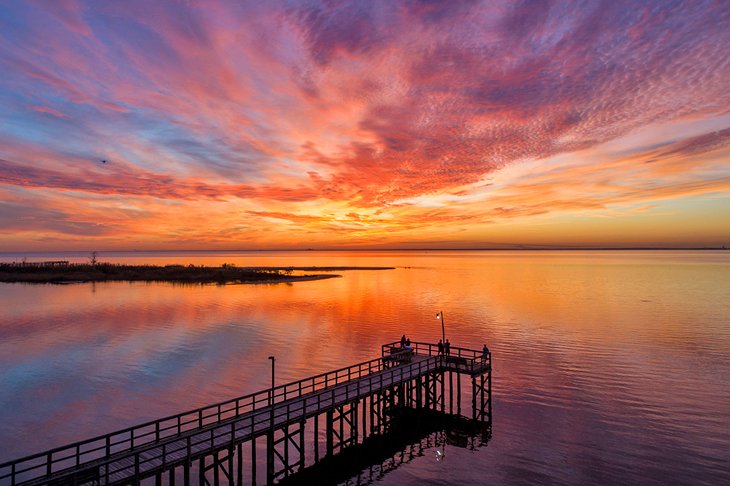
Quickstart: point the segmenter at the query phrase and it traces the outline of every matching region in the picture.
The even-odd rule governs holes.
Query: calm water
[[[265,265],[391,265],[395,271],[342,271],[343,278],[279,285],[197,286],[133,283],[81,284],[63,286],[0,284],[0,462],[172,413],[187,410],[267,387],[270,353],[277,356],[277,380],[283,382],[377,356],[380,344],[407,334],[417,340],[438,341],[441,330],[434,312],[445,310],[447,334],[453,345],[478,348],[488,342],[494,356],[494,424],[491,442],[475,451],[451,447],[441,463],[430,451],[381,478],[382,484],[505,483],[730,484],[730,252],[522,252],[365,252],[100,254],[100,261],[155,263]],[[35,259],[87,259],[87,255],[37,255]],[[4,254],[0,260],[19,260],[24,256]]]

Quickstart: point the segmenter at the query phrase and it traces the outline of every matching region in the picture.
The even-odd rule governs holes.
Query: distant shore
[[[51,283],[75,283],[121,281],[134,282],[166,282],[186,284],[220,284],[279,283],[316,280],[340,277],[340,275],[330,273],[324,274],[292,275],[293,271],[303,271],[328,272],[354,270],[388,270],[394,267],[238,267],[228,264],[216,267],[189,265],[167,265],[163,266],[149,265],[131,265],[104,263],[94,263],[80,264],[63,261],[50,261],[44,262],[0,263],[0,282],[11,283],[32,283],[36,284]]]

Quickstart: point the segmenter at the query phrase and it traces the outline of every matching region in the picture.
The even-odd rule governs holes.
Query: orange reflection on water
[[[730,435],[716,424],[730,417],[725,405],[730,399],[728,350],[730,346],[728,283],[730,279],[730,257],[724,252],[306,252],[261,254],[177,255],[177,264],[198,263],[218,259],[239,265],[393,265],[395,270],[342,272],[343,278],[278,285],[180,286],[167,284],[119,283],[54,286],[2,285],[0,327],[0,379],[3,422],[1,460],[266,388],[270,379],[269,355],[276,355],[278,384],[376,357],[382,343],[398,339],[404,333],[415,340],[438,342],[442,328],[434,313],[444,309],[447,336],[454,346],[478,348],[486,341],[494,354],[495,411],[501,422],[489,447],[494,461],[524,454],[514,444],[529,444],[525,450],[542,451],[556,447],[569,457],[593,454],[588,446],[597,434],[615,440],[620,430],[623,450],[607,453],[619,465],[648,447],[698,447],[702,440],[730,444]],[[695,455],[668,454],[672,462],[692,468]],[[540,438],[527,438],[526,422],[542,431]],[[714,449],[702,450],[703,457],[714,457]]]

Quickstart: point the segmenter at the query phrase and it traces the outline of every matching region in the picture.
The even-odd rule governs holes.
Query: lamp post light
[[[442,341],[445,345],[445,336],[444,319],[444,315],[443,311],[441,311],[436,314],[436,318],[441,320],[442,330]]]

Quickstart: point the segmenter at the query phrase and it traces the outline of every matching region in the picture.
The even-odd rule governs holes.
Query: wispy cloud
[[[723,2],[551,2],[421,1],[323,2],[312,0],[225,4],[138,2],[106,3],[72,0],[59,2],[12,2],[0,20],[0,185],[63,198],[108,197],[118,205],[127,197],[167,220],[174,209],[159,203],[163,199],[188,209],[201,201],[232,229],[242,214],[272,225],[305,225],[330,244],[377,237],[377,228],[403,240],[419,238],[430,221],[466,226],[579,210],[602,210],[614,203],[644,206],[652,201],[727,191],[727,172],[713,155],[727,147],[729,126],[691,137],[679,132],[656,142],[656,148],[630,147],[622,158],[606,151],[605,144],[659,124],[696,123],[730,114],[730,63],[724,47],[730,44],[730,8]],[[485,187],[491,178],[528,164],[536,170],[506,187]],[[217,232],[235,246],[240,233],[211,228],[201,239]],[[277,241],[293,243],[283,230]],[[260,245],[274,241],[258,235]],[[49,223],[48,232],[64,233]]]

